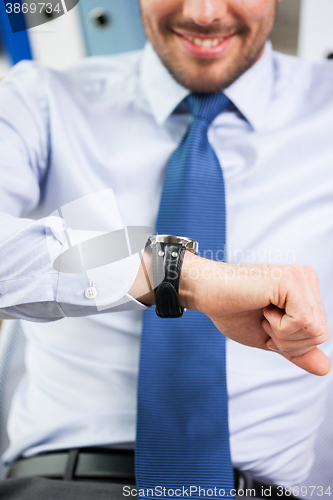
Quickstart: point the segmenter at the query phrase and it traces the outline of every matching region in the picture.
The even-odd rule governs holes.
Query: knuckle
[[[306,265],[308,266],[304,266],[304,268],[307,274],[312,278],[318,281],[319,281],[318,273],[316,271],[313,267]]]
[[[320,334],[316,336],[316,345],[318,345],[322,344],[328,340],[329,338],[329,332],[321,330]]]
[[[291,278],[295,277],[298,273],[299,272],[298,270],[300,266],[297,264],[289,264],[291,265],[287,265],[285,269],[286,275],[290,278]]]
[[[300,328],[308,328],[312,325],[314,320],[313,313],[310,311],[306,310],[305,312],[305,310],[301,312],[297,320],[297,323]]]
[[[286,266],[285,273],[285,279],[288,284],[294,286],[304,281],[304,266],[297,264],[291,264]]]
[[[314,327],[312,331],[312,336],[315,338],[319,338],[322,336],[329,337],[329,332],[328,332],[325,324],[323,323],[321,323]]]
[[[287,276],[294,281],[297,280],[297,281],[306,279],[310,279],[319,282],[319,279],[318,274],[316,271],[312,266],[306,265],[294,264],[290,264],[292,265],[287,265],[286,268]]]

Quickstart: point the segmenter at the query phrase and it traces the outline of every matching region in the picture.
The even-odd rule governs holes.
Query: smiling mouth
[[[224,41],[227,37],[213,38],[201,38],[193,37],[185,35],[180,35],[184,38],[192,43],[197,46],[202,47],[208,48],[217,46],[218,45]]]
[[[201,59],[215,59],[222,56],[227,51],[230,44],[236,33],[235,30],[229,34],[225,33],[211,33],[203,34],[198,32],[179,29],[172,29],[173,33],[177,36],[181,49],[186,53],[193,57]]]

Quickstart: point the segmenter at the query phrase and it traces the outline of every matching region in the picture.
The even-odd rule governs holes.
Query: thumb
[[[319,376],[323,376],[329,373],[331,367],[331,363],[329,359],[321,350],[315,347],[306,353],[299,356],[291,356],[286,354],[282,351],[276,349],[276,351],[288,360],[297,366],[306,371],[312,374]],[[269,350],[275,350],[270,345]],[[267,341],[271,343],[271,339]]]
[[[319,349],[316,347],[301,356],[292,357],[284,356],[288,359],[293,363],[306,371],[315,375],[322,376],[328,374],[331,368],[331,364],[329,358]]]

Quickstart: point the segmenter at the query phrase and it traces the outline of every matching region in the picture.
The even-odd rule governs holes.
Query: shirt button
[[[84,294],[87,299],[93,299],[97,296],[97,292],[96,288],[91,286],[92,287],[88,287],[85,291]]]

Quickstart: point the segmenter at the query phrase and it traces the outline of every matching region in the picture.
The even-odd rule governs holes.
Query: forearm
[[[64,260],[69,251],[65,233],[66,229],[66,222],[58,216],[39,220],[20,219],[6,214],[0,214],[0,319],[18,318],[36,322],[52,321],[69,316],[77,317],[116,311],[144,309],[142,305],[132,300],[127,294],[138,267],[139,259],[136,255],[102,267],[85,270],[84,261],[81,261],[79,245],[73,246],[74,253],[70,262],[73,267],[61,271],[54,264],[59,255]],[[89,298],[85,291],[93,284],[97,296]],[[71,231],[70,235],[75,242],[75,232]],[[84,235],[89,238],[89,231]]]

